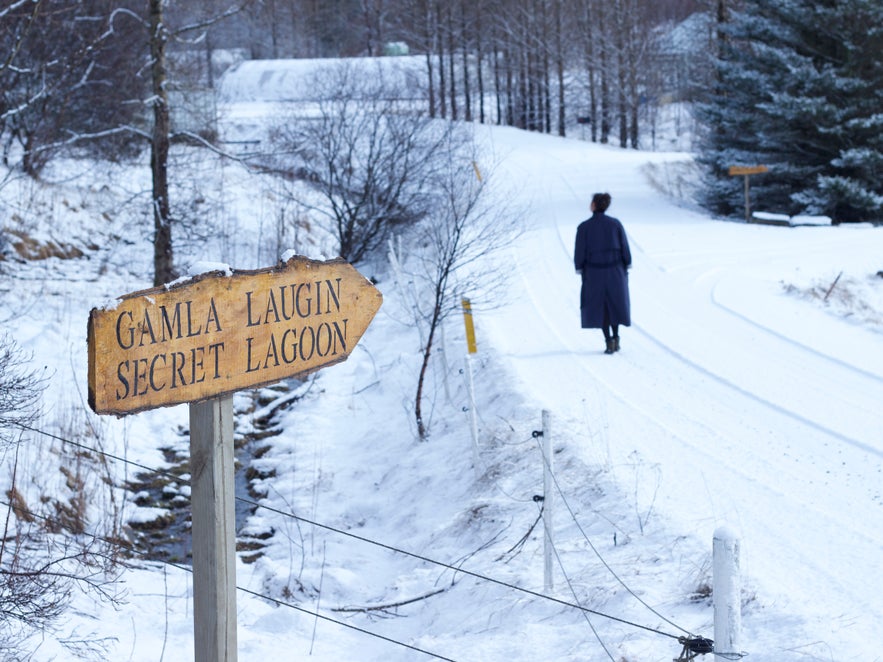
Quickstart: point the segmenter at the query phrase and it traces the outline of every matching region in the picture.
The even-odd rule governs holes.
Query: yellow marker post
[[[483,180],[482,175],[479,167],[476,161],[472,161],[473,168],[477,179],[480,182],[484,181]]]
[[[477,351],[474,326],[470,299],[464,297],[461,301],[462,305],[465,325],[468,352],[465,358],[466,374],[469,402],[469,407],[473,453],[473,466],[476,473],[476,477],[480,477],[481,473],[478,443],[478,425],[471,358]]]
[[[477,353],[477,349],[474,326],[472,314],[471,303],[468,298],[462,298],[462,305],[466,332],[467,348],[469,354],[473,354]]]

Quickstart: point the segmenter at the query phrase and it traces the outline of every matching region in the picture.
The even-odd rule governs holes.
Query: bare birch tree
[[[445,154],[445,166],[434,183],[434,201],[430,211],[413,233],[411,240],[421,248],[415,254],[410,272],[422,294],[414,310],[416,322],[421,326],[423,342],[414,406],[415,421],[419,440],[427,440],[430,428],[424,409],[426,378],[441,326],[448,317],[459,310],[459,297],[471,292],[479,303],[489,305],[501,291],[501,286],[507,275],[495,258],[521,232],[520,214],[505,203],[506,196],[492,186],[493,167],[480,168],[475,143],[453,145]]]
[[[355,263],[363,261],[385,242],[390,232],[416,223],[430,211],[431,199],[427,193],[445,152],[449,147],[455,127],[433,120],[413,111],[402,87],[387,78],[380,68],[368,75],[343,65],[323,72],[307,86],[317,95],[316,110],[300,117],[293,117],[277,130],[277,142],[283,151],[297,156],[297,165],[287,167],[301,172],[319,194],[320,202],[305,194],[298,202],[324,220],[324,228],[337,239],[339,257]]]

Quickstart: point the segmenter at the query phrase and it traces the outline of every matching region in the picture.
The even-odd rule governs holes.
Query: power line
[[[631,589],[611,567],[597,549],[587,535],[566,498],[554,472],[547,466],[557,490],[565,506],[578,529],[592,550],[604,566],[625,590],[655,615],[685,634],[692,636],[692,633],[678,625],[657,611]],[[543,463],[548,462],[543,454]],[[535,442],[539,445],[539,439]],[[665,636],[673,636],[669,634]]]
[[[553,550],[560,569],[575,601],[579,602],[578,597],[571,581],[565,569],[561,558],[557,548],[550,536],[549,541]],[[605,652],[612,662],[616,661],[605,644],[597,630],[585,612],[583,612],[585,619],[593,633],[599,644]],[[542,516],[542,507],[539,512]]]
[[[586,607],[579,604],[544,594],[478,573],[464,568],[440,561],[353,533],[294,514],[244,497],[236,496],[237,501],[322,529],[397,553],[471,577],[561,605],[663,636],[677,640],[679,636]],[[80,443],[22,424],[22,428],[100,455],[182,482],[187,483],[183,478],[160,469],[150,468],[132,461]],[[686,634],[691,634],[659,614],[636,595],[616,576],[628,591],[658,616]],[[586,537],[589,544],[611,573],[617,576],[601,557]]]
[[[674,639],[678,639],[678,635],[673,635],[650,627],[639,624],[567,601],[474,572],[461,567],[455,566],[412,552],[400,549],[388,544],[375,541],[365,537],[324,524],[241,497],[235,497],[240,501],[298,521],[395,552],[484,581],[495,584],[564,606],[572,608]]]
[[[451,658],[425,650],[415,646],[335,619],[320,613],[305,609],[295,604],[236,585],[236,589],[242,592],[306,614],[315,618],[324,620],[391,643],[419,652],[437,659],[449,662],[457,662]],[[158,561],[148,557],[146,553],[139,550],[121,546],[118,541],[90,533],[83,533],[96,541],[103,542],[118,549],[124,549],[135,554],[148,561]],[[16,512],[26,513],[33,518],[45,521],[49,521],[48,517],[19,506],[14,506],[6,501],[0,500],[0,506],[11,508]],[[169,561],[159,560],[160,563],[193,574],[192,568]]]

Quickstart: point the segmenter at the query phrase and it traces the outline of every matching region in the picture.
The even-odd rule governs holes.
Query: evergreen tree
[[[877,219],[883,206],[883,79],[883,0],[744,0],[743,7],[723,26],[717,67],[718,83],[699,111],[707,130],[699,161],[707,167],[703,203],[719,214],[733,215],[743,208],[741,181],[727,175],[728,166],[766,164],[771,171],[752,180],[752,196],[765,210],[795,214],[800,213],[827,214],[837,222]]]

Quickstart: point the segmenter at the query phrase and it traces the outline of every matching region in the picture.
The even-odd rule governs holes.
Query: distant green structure
[[[405,56],[409,54],[409,48],[406,42],[398,41],[396,42],[387,42],[383,48],[383,56]]]

